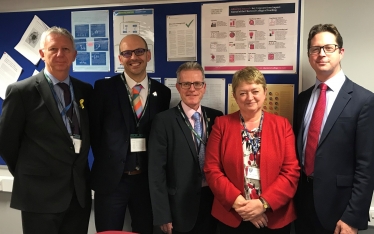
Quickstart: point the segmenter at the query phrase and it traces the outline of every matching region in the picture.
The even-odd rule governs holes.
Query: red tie
[[[305,152],[305,172],[307,176],[311,175],[314,171],[314,163],[315,155],[318,144],[321,127],[326,105],[326,91],[328,87],[326,84],[322,83],[319,86],[320,90],[320,94],[314,109],[308,132],[307,138],[307,142]]]

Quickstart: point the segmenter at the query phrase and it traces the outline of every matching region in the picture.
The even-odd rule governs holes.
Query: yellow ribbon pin
[[[84,99],[80,99],[79,104],[80,102],[80,106],[83,110],[84,108],[83,102],[84,104]]]

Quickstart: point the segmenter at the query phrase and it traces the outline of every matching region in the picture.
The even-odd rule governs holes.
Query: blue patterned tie
[[[195,139],[198,147],[200,144],[200,149],[198,153],[200,168],[202,173],[202,177],[204,181],[205,179],[205,175],[203,171],[203,169],[205,158],[205,145],[201,143],[200,142],[199,138],[195,137]],[[194,129],[199,136],[203,139],[202,124],[200,116],[200,113],[196,112],[192,115],[192,119],[194,120]]]

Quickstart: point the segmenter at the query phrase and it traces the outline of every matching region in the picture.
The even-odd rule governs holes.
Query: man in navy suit
[[[186,62],[177,69],[177,80],[176,87],[182,100],[177,106],[161,113],[156,116],[150,133],[149,174],[151,197],[154,220],[154,224],[159,226],[164,233],[207,234],[215,234],[217,221],[211,214],[213,199],[213,194],[207,184],[202,169],[205,157],[205,146],[215,118],[222,115],[221,111],[205,107],[200,104],[206,89],[206,85],[204,81],[204,69],[196,62]],[[198,120],[200,128],[196,129]]]
[[[90,144],[88,117],[88,111],[89,99],[92,93],[92,86],[70,76],[69,71],[72,63],[75,59],[77,54],[72,35],[65,28],[53,27],[43,33],[41,37],[39,54],[46,64],[44,70],[34,76],[8,86],[0,120],[0,152],[14,178],[11,207],[21,211],[23,231],[26,234],[68,234],[72,233],[81,234],[87,234],[91,205],[91,192],[89,184],[89,175],[88,155]]]
[[[368,223],[368,216],[374,185],[374,94],[353,82],[343,73],[340,63],[344,55],[343,40],[337,28],[331,24],[320,24],[312,27],[309,33],[308,42],[308,53],[309,61],[316,74],[316,84],[299,95],[296,106],[294,127],[297,138],[297,151],[302,171],[296,198],[296,205],[298,218],[295,224],[297,234],[347,234],[356,233],[362,229],[367,229]],[[314,112],[322,112],[320,127],[316,127],[315,122],[316,116]],[[322,102],[324,111],[316,111],[320,106]],[[310,146],[315,140],[315,147]],[[316,129],[313,133],[311,129]]]
[[[146,67],[151,58],[151,54],[144,39],[137,35],[128,35],[121,40],[119,48],[120,52],[119,59],[124,67],[124,73],[109,78],[95,81],[92,110],[90,117],[92,145],[94,159],[92,170],[92,187],[95,192],[94,206],[96,231],[117,230],[122,230],[124,223],[126,210],[128,206],[132,221],[132,231],[137,233],[148,234],[153,232],[152,215],[148,181],[148,137],[152,121],[156,114],[169,108],[171,93],[170,89],[147,76]]]

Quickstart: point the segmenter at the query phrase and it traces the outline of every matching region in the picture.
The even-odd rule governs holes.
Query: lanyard
[[[245,133],[252,148],[252,150],[254,157],[254,162],[256,162],[256,158],[258,153],[260,149],[261,140],[261,136],[263,120],[264,113],[262,112],[261,116],[260,123],[257,134],[252,137],[250,136],[250,132],[246,127],[245,122],[240,112],[240,120],[242,125],[243,125]]]
[[[208,127],[208,123],[206,113],[202,108],[203,115],[202,117],[205,121],[206,138],[205,142],[200,136],[193,128],[191,124],[186,117],[181,106],[181,104],[180,102],[177,106],[179,111],[183,118],[186,124],[192,132],[194,134],[195,138],[198,138],[200,142],[206,145],[206,141],[208,138],[208,130],[207,132]],[[201,131],[204,132],[204,130]],[[200,148],[200,147],[201,146],[197,147]]]
[[[65,107],[59,97],[57,95],[55,90],[54,89],[53,84],[49,76],[45,73],[44,72],[45,78],[46,78],[50,88],[54,97],[54,98],[60,106],[61,106],[62,110],[60,113],[62,117],[65,116],[67,117],[70,123],[72,123],[72,121],[69,116],[66,115],[67,112],[70,108],[73,102],[75,97],[74,98],[74,93],[72,85],[70,79],[69,86],[71,94],[71,101],[67,106],[65,102]],[[73,110],[74,112],[74,107]]]
[[[136,126],[137,130],[139,128],[140,122],[144,115],[146,108],[148,104],[149,97],[150,93],[151,81],[148,77],[148,93],[146,102],[144,106],[143,111],[139,119],[138,118],[135,113],[133,104],[132,100],[131,93],[130,89],[122,72],[121,76],[122,80],[124,83],[125,84],[129,99],[130,105],[131,105],[135,120],[137,121]]]

